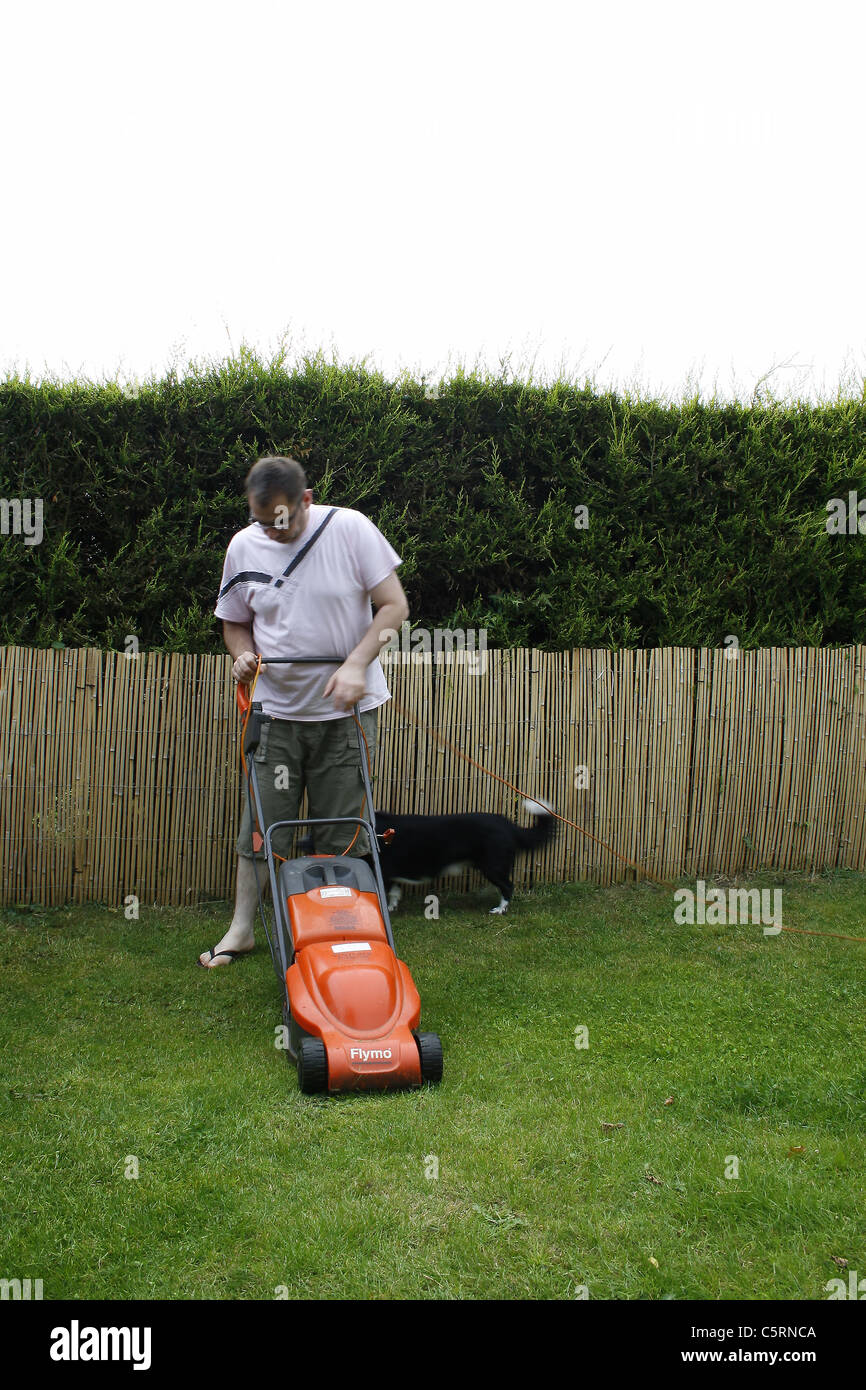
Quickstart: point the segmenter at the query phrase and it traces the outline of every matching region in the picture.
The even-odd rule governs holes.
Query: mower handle
[[[342,665],[346,658],[328,656],[327,657],[285,658],[269,658],[261,657],[262,664],[333,664]],[[237,705],[242,714],[247,712],[250,707],[249,691],[247,683],[238,682],[236,697]]]

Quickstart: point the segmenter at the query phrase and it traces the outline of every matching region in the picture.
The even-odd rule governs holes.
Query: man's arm
[[[223,636],[225,644],[234,661],[232,677],[240,683],[248,683],[254,675],[257,667],[258,657],[254,651],[251,625],[230,622],[223,620]]]
[[[330,679],[324,691],[325,696],[332,695],[337,708],[348,710],[364,695],[366,669],[378,655],[381,648],[388,639],[389,632],[398,630],[409,614],[408,602],[395,570],[370,592],[370,598],[376,611],[372,623],[358,645]]]

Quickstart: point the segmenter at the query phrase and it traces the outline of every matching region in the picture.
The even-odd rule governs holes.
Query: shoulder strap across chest
[[[297,555],[293,559],[281,576],[274,581],[274,587],[279,588],[298,566],[319,539],[338,509],[334,507],[329,511],[312,537]]]

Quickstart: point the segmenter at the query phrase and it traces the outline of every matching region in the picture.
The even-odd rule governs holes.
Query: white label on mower
[[[393,1057],[392,1047],[376,1049],[366,1049],[359,1047],[353,1047],[349,1049],[349,1062],[359,1062],[363,1063],[383,1061],[390,1061]]]
[[[323,900],[325,898],[342,897],[352,897],[352,891],[350,887],[344,886],[337,886],[335,887],[328,887],[320,889],[320,896]]]
[[[350,942],[333,944],[331,948],[334,953],[340,953],[358,951],[371,951],[371,944],[367,942],[360,943]]]

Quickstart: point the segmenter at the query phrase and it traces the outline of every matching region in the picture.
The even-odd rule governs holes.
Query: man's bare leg
[[[204,952],[199,958],[201,965],[211,968],[232,963],[232,957],[219,955],[219,951],[251,951],[254,945],[254,923],[258,908],[257,875],[262,888],[262,898],[266,896],[268,888],[267,864],[262,860],[256,860],[238,854],[235,904],[234,913],[229,929],[214,949],[214,959],[210,958],[210,952]]]

